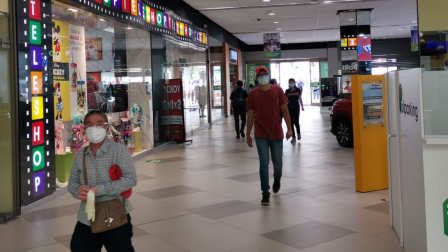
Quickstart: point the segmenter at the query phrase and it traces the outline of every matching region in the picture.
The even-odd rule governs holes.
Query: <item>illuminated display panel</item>
[[[33,202],[54,192],[56,187],[55,170],[55,155],[53,93],[53,88],[50,81],[52,77],[50,73],[52,47],[51,0],[21,0],[16,2],[17,6],[17,28],[18,53],[19,103],[20,172],[21,186],[21,205],[26,205]],[[96,0],[102,4],[109,2],[106,0]]]

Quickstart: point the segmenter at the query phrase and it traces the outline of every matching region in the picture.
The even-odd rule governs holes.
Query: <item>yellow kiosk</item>
[[[386,189],[389,187],[388,176],[387,127],[386,88],[385,76],[371,76],[355,75],[351,77],[352,83],[352,104],[353,122],[355,165],[356,189],[359,192],[367,192]]]

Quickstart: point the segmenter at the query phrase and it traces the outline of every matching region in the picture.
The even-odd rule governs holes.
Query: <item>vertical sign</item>
[[[52,66],[54,52],[51,34],[54,33],[51,17],[51,0],[25,0],[16,2],[17,8],[17,29],[18,53],[19,103],[20,166],[21,186],[21,205],[26,205],[50,194],[55,191],[54,108],[54,101],[53,97],[54,89],[51,81],[53,77]],[[66,55],[59,55],[58,60]]]
[[[170,79],[167,85],[163,79],[162,88],[162,92],[163,102],[162,100],[163,108],[162,117],[161,117],[163,128],[168,141],[185,141],[186,137],[183,108],[184,107],[182,95],[183,93],[182,85],[182,79]]]

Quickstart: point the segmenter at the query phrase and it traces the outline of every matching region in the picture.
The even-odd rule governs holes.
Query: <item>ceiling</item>
[[[336,12],[339,10],[372,8],[371,19],[371,33],[373,39],[410,37],[410,28],[417,20],[417,5],[416,0],[381,0],[377,1],[367,0],[335,0],[331,1],[323,0],[270,0],[270,2],[262,2],[262,0],[183,0],[187,3],[249,45],[262,44],[262,32],[281,31],[282,37],[282,43],[294,43],[339,41],[339,17]],[[272,17],[267,13],[271,11],[276,12]]]

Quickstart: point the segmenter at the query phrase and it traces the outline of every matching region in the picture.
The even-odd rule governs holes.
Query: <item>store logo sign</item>
[[[34,191],[33,189],[33,194],[35,197],[40,195],[44,193],[45,191],[45,171],[40,171],[42,172],[35,173],[33,176],[33,185]]]
[[[137,0],[131,0],[131,14],[135,16],[138,16],[138,4]]]
[[[43,93],[42,73],[43,72],[31,72],[31,89],[32,95],[42,95]]]
[[[40,122],[36,122],[32,123],[32,144],[33,146],[43,144],[44,142],[44,125],[43,121],[38,121]]]
[[[31,46],[30,49],[31,68],[33,70],[42,70],[42,48],[40,47]]]
[[[45,167],[44,152],[44,146],[42,146],[40,147],[34,148],[32,153],[33,171],[37,171],[42,169]]]
[[[122,11],[126,13],[130,13],[131,12],[130,9],[130,0],[122,0]]]
[[[103,4],[108,7],[111,7],[111,0],[103,0]]]
[[[32,97],[32,120],[38,120],[43,119],[44,114],[43,111],[43,98],[42,96],[38,96],[36,97]]]
[[[157,22],[157,26],[158,26],[162,27],[163,25],[163,13],[161,11],[157,11],[156,14]]]
[[[38,22],[34,21],[30,21],[30,43],[38,45],[42,44],[41,43],[41,24]]]
[[[168,29],[171,30],[172,30],[173,26],[172,25],[172,18],[169,14],[168,16]]]
[[[358,74],[358,62],[356,61],[343,61],[342,64],[342,74]]]
[[[149,10],[151,11],[151,24],[156,25],[156,10],[154,9]]]
[[[165,12],[163,15],[163,27],[168,29],[169,28],[168,21],[168,16]]]
[[[40,8],[41,3],[40,0],[30,0],[29,3],[29,7],[30,15],[29,13],[30,18],[37,20],[41,20],[41,6]]]
[[[121,0],[109,0],[112,1],[112,7],[117,10],[120,10],[121,8]]]
[[[180,22],[179,27],[179,32],[181,36],[184,36],[184,23]]]
[[[414,106],[413,102],[406,103],[406,101],[404,101],[403,95],[403,91],[402,84],[399,84],[399,109],[401,114],[404,114],[405,118],[406,116],[410,116],[415,117],[415,121],[418,122],[418,106]]]

